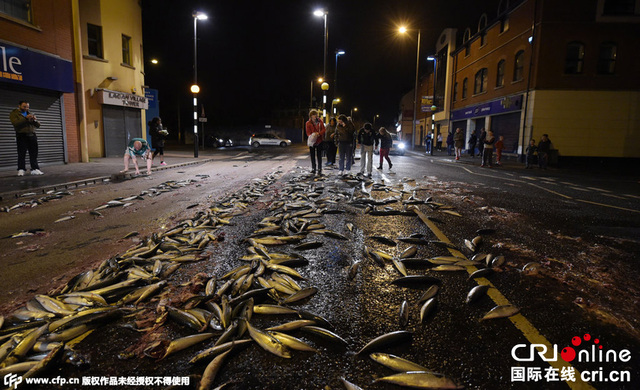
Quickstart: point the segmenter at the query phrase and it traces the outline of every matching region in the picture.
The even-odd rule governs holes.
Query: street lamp
[[[337,108],[333,107],[342,101],[338,98],[336,98],[332,100],[332,106],[331,110],[334,115],[336,115],[336,110]]]
[[[314,81],[312,78],[310,85],[310,103],[309,108],[311,109],[313,106],[313,91]],[[316,79],[318,83],[321,83],[325,80],[321,77],[320,77]]]
[[[327,76],[326,72],[327,64],[327,57],[328,35],[327,18],[328,12],[323,9],[316,9],[313,14],[317,17],[323,17],[324,21],[324,52],[323,73],[323,77],[326,81]],[[326,92],[329,87],[328,83],[322,83],[323,95],[323,117],[327,116],[326,115]]]
[[[197,94],[200,90],[198,86],[197,79],[197,20],[205,20],[209,17],[204,13],[199,11],[195,11],[191,14],[194,20],[194,83],[191,89],[193,96],[194,118],[194,157],[198,157],[198,133]]]
[[[358,111],[358,108],[357,107],[353,107],[351,110],[351,115],[350,115],[353,119],[353,113]]]
[[[326,121],[327,116],[326,107],[326,92],[329,88],[329,84],[326,82],[322,82],[321,87],[321,88],[323,91],[323,107],[322,105],[323,113],[323,121]]]
[[[418,79],[420,51],[420,45],[421,31],[422,30],[418,29],[417,40],[416,68],[415,80],[414,91],[413,118],[412,127],[412,136],[411,145],[413,150],[415,145],[416,123],[417,111],[416,107],[417,105],[418,83]],[[400,27],[399,32],[403,34],[409,31],[404,27]]]
[[[374,116],[372,128],[373,126],[375,130],[375,127],[376,119],[380,117],[379,116],[381,115],[377,114]]]
[[[437,108],[436,99],[436,74],[437,58],[434,56],[428,56],[426,60],[434,62],[433,75],[433,99],[431,109],[431,118],[432,138],[430,151],[430,155],[433,155],[434,145],[437,137],[435,133],[435,122],[434,124],[435,116],[435,112]]]
[[[338,95],[337,94],[337,76],[338,62],[338,58],[340,55],[344,55],[346,52],[342,50],[336,50],[335,55],[335,66],[334,85],[334,96]]]

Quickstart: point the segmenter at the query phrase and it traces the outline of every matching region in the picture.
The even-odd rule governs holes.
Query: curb
[[[30,196],[45,194],[49,191],[57,191],[72,188],[76,188],[93,184],[108,183],[112,181],[116,182],[135,179],[141,177],[146,177],[146,175],[137,175],[129,173],[117,173],[107,176],[101,176],[56,184],[33,188],[26,190],[14,191],[0,194],[0,201],[7,200],[13,198],[17,199]],[[213,161],[213,159],[206,159],[201,160],[179,163],[165,166],[161,166],[152,168],[152,172],[188,166]]]

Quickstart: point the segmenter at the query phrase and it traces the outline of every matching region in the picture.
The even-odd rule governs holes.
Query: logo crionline
[[[599,339],[595,338],[590,348],[585,344],[583,349],[577,352],[573,347],[569,346],[562,349],[559,356],[566,362],[571,362],[577,359],[578,362],[628,362],[631,358],[630,350],[624,349],[620,351],[612,350],[604,351]],[[543,361],[558,361],[558,345],[554,344],[551,351],[545,344],[530,344],[527,349],[527,344],[517,344],[512,348],[511,355],[514,360],[522,362],[529,362],[534,360],[536,352]],[[573,337],[571,343],[575,348],[582,345],[584,341],[589,342],[592,338],[590,334],[585,334],[582,338],[577,336]],[[528,350],[528,354],[522,351],[523,349]],[[547,356],[549,352],[553,352],[551,356]]]

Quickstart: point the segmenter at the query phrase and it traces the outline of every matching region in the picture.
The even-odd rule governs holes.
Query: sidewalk
[[[460,160],[455,161],[455,155],[454,151],[450,157],[445,147],[442,151],[434,150],[433,155],[425,152],[424,146],[417,146],[412,150],[407,150],[407,153],[414,156],[421,156],[441,159],[447,161],[460,164],[476,165],[480,166],[482,162],[481,156],[472,157],[465,153],[461,155]],[[501,164],[499,167],[495,162],[496,157],[494,152],[493,160],[494,162],[493,167],[516,169],[525,169],[525,164],[520,162],[517,155],[513,154],[503,154]]]
[[[76,163],[49,165],[42,165],[41,169],[45,175],[37,176],[31,176],[28,172],[22,177],[17,177],[17,170],[6,170],[0,171],[0,202],[20,197],[26,193],[33,193],[42,194],[51,190],[58,191],[106,181],[115,181],[135,178],[135,168],[131,162],[128,174],[120,174],[124,166],[122,157],[110,157],[108,158],[93,158],[87,163]],[[167,166],[161,166],[158,156],[154,161],[152,172],[167,169],[181,167],[187,165],[203,163],[209,161],[215,150],[209,149],[199,152],[199,158],[193,158],[193,151],[192,147],[179,150],[172,150],[164,155]],[[139,161],[140,173],[146,173],[146,164]]]

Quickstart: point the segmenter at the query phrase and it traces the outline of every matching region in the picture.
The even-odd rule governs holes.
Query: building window
[[[102,28],[103,27],[91,24],[87,24],[88,53],[89,55],[94,57],[103,58],[103,49],[102,32]]]
[[[465,46],[465,57],[470,55],[470,42],[471,32],[469,28],[467,28],[464,33],[463,36],[463,43]]]
[[[467,96],[468,84],[468,80],[466,77],[463,81],[462,88],[462,99],[465,99]]]
[[[481,47],[485,45],[487,43],[486,40],[486,34],[487,36],[486,32],[482,32],[480,36],[480,43]]]
[[[603,15],[634,15],[636,6],[636,0],[605,0],[603,10]]]
[[[581,74],[583,71],[584,57],[585,53],[584,48],[584,44],[580,42],[570,42],[567,46],[566,53],[565,74]]]
[[[515,57],[514,66],[514,70],[513,81],[519,81],[523,80],[524,76],[524,51],[522,50],[518,52],[517,52]]]
[[[497,66],[497,70],[496,87],[503,87],[504,85],[505,65],[506,61],[504,60],[500,60]]]
[[[454,83],[453,94],[453,100],[454,102],[457,101],[458,82],[457,81]]]
[[[475,76],[474,93],[475,94],[486,92],[487,80],[487,76],[488,70],[487,68],[483,68],[477,72]]]
[[[508,17],[504,16],[500,21],[500,33],[502,33],[508,30],[509,28],[509,21]]]
[[[132,65],[131,58],[131,38],[125,35],[122,35],[122,60],[123,64],[130,65]]]
[[[597,69],[599,74],[615,74],[615,68],[617,52],[617,45],[612,42],[606,42],[601,44],[599,52],[598,64]]]
[[[32,19],[31,0],[0,0],[0,13],[3,13],[17,19],[23,20],[27,22],[32,23]]]

